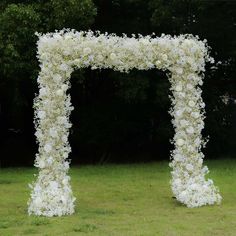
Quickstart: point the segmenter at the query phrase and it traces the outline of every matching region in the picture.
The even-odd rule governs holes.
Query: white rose
[[[194,142],[196,146],[197,145],[200,145],[201,143],[201,141],[199,137],[197,137]]]
[[[47,160],[47,162],[50,166],[53,162],[53,157],[51,156],[49,156]]]
[[[47,89],[45,88],[41,88],[39,92],[41,96],[45,96],[47,93]]]
[[[192,90],[193,89],[193,85],[189,83],[188,83],[186,87],[188,88],[186,89]]]
[[[68,70],[68,66],[66,64],[62,64],[61,63],[60,68],[62,71],[67,71]]]
[[[68,183],[68,179],[66,178],[64,178],[62,182],[64,184],[62,185],[67,185]]]
[[[68,139],[66,135],[63,135],[61,139],[63,142],[66,142]]]
[[[61,75],[57,74],[56,73],[53,77],[53,80],[56,82],[60,82],[62,78]]]
[[[204,166],[202,169],[202,173],[205,174],[209,173],[209,170],[207,166]]]
[[[64,116],[59,116],[57,119],[58,123],[63,124],[67,123],[67,118]]]
[[[199,118],[200,114],[199,112],[192,112],[191,115],[193,118]]]
[[[97,60],[99,61],[103,61],[104,57],[100,54],[97,56]]]
[[[166,56],[168,55],[164,54],[163,53],[162,58],[165,62],[166,61],[168,57]]]
[[[177,117],[180,117],[183,113],[183,111],[181,110],[177,110],[175,114],[176,114]]]
[[[183,91],[182,90],[182,85],[177,85],[175,89],[177,92]]]
[[[50,187],[54,189],[57,189],[59,186],[57,182],[55,181],[51,181],[50,183]]]
[[[193,134],[194,132],[194,128],[191,126],[187,128],[186,131],[188,134]]]
[[[116,54],[115,53],[111,53],[110,56],[111,60],[115,60],[116,58]]]
[[[182,161],[183,160],[183,156],[179,154],[177,154],[174,156],[174,160],[178,161]]]
[[[39,111],[38,114],[38,116],[40,119],[44,119],[46,116],[46,112],[44,111]]]
[[[42,201],[40,197],[36,197],[38,198],[35,198],[34,202],[37,207],[41,208]]]
[[[193,190],[198,190],[198,185],[194,183],[190,185],[190,188]]]
[[[190,107],[194,107],[195,106],[195,102],[191,100],[188,102],[188,104]]]
[[[44,146],[44,150],[48,153],[52,150],[52,146],[50,144],[47,144]]]
[[[149,40],[148,40],[144,38],[139,41],[141,42],[145,45],[147,45],[149,42]]]
[[[181,180],[179,179],[175,179],[174,182],[176,185],[180,185],[181,184]]]
[[[177,69],[175,70],[177,74],[182,74],[183,73],[183,69],[181,67],[177,67],[179,68],[175,68]]]
[[[57,138],[58,133],[57,132],[54,128],[50,128],[49,132],[50,136],[55,138],[56,136]]]
[[[184,140],[180,138],[181,139],[177,139],[176,143],[178,146],[182,146],[185,142]]]
[[[193,74],[189,74],[187,77],[188,80],[195,80],[195,75]]]
[[[85,49],[84,47],[83,53],[86,55],[90,54],[92,50],[88,47],[86,47]]]
[[[56,91],[56,95],[59,96],[63,96],[63,90],[62,89],[59,89]]]
[[[179,195],[180,200],[183,201],[184,201],[187,195],[187,192],[186,191],[182,191]]]
[[[193,171],[193,169],[194,169],[192,164],[188,164],[187,163],[186,168],[188,171]]]
[[[64,203],[66,203],[66,198],[63,196],[61,196],[61,201]]]
[[[68,89],[68,85],[67,84],[63,84],[61,87],[62,90],[65,91]]]
[[[185,119],[181,119],[183,120],[180,120],[180,125],[182,126],[186,126],[188,123]]]
[[[161,61],[157,60],[155,63],[156,67],[159,67],[161,65]]]
[[[38,165],[39,168],[44,168],[46,166],[44,161],[43,160],[39,160]]]

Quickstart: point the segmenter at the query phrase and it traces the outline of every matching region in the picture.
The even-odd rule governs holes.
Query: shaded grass
[[[70,172],[74,193],[77,198],[76,213],[70,216],[48,218],[32,216],[28,216],[26,204],[29,196],[29,191],[27,184],[31,182],[34,174],[38,170],[31,168],[0,169],[0,236],[15,235],[97,235],[133,236],[178,235],[182,236],[193,235],[236,235],[236,160],[227,159],[223,160],[207,161],[210,171],[210,176],[219,187],[224,200],[220,206],[209,206],[193,209],[189,209],[173,200],[169,184],[170,176],[170,170],[167,162],[162,162],[146,164],[120,165],[91,166],[73,167]]]

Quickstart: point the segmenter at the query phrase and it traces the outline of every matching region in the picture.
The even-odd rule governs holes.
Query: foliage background
[[[236,140],[236,83],[236,1],[160,0],[114,0],[110,1],[102,0],[61,0],[1,0],[0,5],[0,151],[0,166],[32,165],[37,147],[34,136],[33,115],[32,103],[37,89],[36,79],[39,68],[36,58],[36,44],[37,38],[33,32],[47,32],[69,27],[78,30],[99,30],[103,32],[122,34],[140,33],[145,35],[154,32],[158,35],[162,33],[174,35],[189,33],[197,35],[202,39],[206,38],[212,49],[212,56],[223,63],[218,65],[218,69],[207,68],[203,90],[203,96],[206,103],[206,127],[204,131],[205,136],[210,136],[210,140],[204,152],[208,158],[218,158],[235,154]],[[156,70],[146,72],[133,70],[128,74],[117,73],[110,70],[93,71],[89,70],[74,71],[71,80],[72,86],[71,90],[72,102],[75,107],[71,117],[73,125],[70,137],[73,152],[70,157],[73,163],[135,162],[168,159],[172,147],[169,141],[173,135],[173,130],[168,112],[170,106],[169,95],[169,84],[164,73]],[[227,97],[228,103],[224,103],[222,96]]]

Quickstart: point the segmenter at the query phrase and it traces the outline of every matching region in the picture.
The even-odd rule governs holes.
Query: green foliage
[[[47,1],[9,1],[9,3],[2,4],[2,10],[0,13],[0,51],[2,56],[0,61],[1,67],[1,72],[5,78],[20,77],[35,77],[35,71],[37,68],[37,63],[35,55],[36,47],[35,45],[37,38],[34,34],[36,31],[43,32],[53,31],[57,29],[67,28],[65,27],[80,29],[86,29],[93,21],[96,14],[96,9],[91,0],[78,1],[74,0],[61,1],[57,0],[51,0]]]
[[[33,66],[36,67],[35,52],[35,43],[36,37],[34,36],[35,30],[39,27],[40,19],[40,15],[35,11],[34,7],[30,5],[26,6],[22,4],[9,4],[5,9],[0,16],[0,51],[2,56],[0,61],[1,67],[1,71],[5,79],[14,77],[18,75],[20,77],[25,74],[30,75],[33,71]],[[35,62],[32,64],[30,63],[30,59]]]
[[[32,102],[37,90],[36,80],[39,69],[38,62],[36,56],[36,44],[37,38],[34,32],[46,32],[53,31],[67,27],[79,30],[84,29],[88,29],[93,22],[96,14],[96,8],[91,0],[67,0],[63,1],[57,0],[38,0],[34,1],[30,0],[25,1],[21,0],[6,0],[0,2],[0,86],[0,115],[1,123],[0,127],[1,131],[1,148],[5,148],[6,142],[12,143],[19,151],[19,146],[23,146],[21,150],[25,150],[20,159],[24,159],[25,157],[31,155],[33,144],[26,144],[29,140],[34,139],[33,135],[34,131],[32,124],[33,117]],[[17,137],[18,141],[14,138]]]
[[[93,23],[93,18],[96,14],[96,9],[93,4],[91,0],[85,0],[81,1],[75,0],[69,0],[65,1],[57,0],[51,0],[47,5],[46,3],[46,8],[50,16],[50,18],[46,23],[50,25],[54,28],[57,29],[65,28],[84,29],[88,29],[89,25]]]

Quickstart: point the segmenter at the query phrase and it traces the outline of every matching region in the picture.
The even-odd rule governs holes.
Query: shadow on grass
[[[0,184],[4,184],[9,185],[7,184],[17,183],[10,180],[1,180],[0,178]]]
[[[93,224],[85,224],[81,225],[77,227],[73,228],[74,233],[75,232],[77,232],[80,233],[78,232],[89,233],[95,231],[97,228],[97,226]]]
[[[31,225],[37,226],[46,225],[50,224],[50,222],[48,218],[39,217],[37,218],[36,218],[31,221]]]

